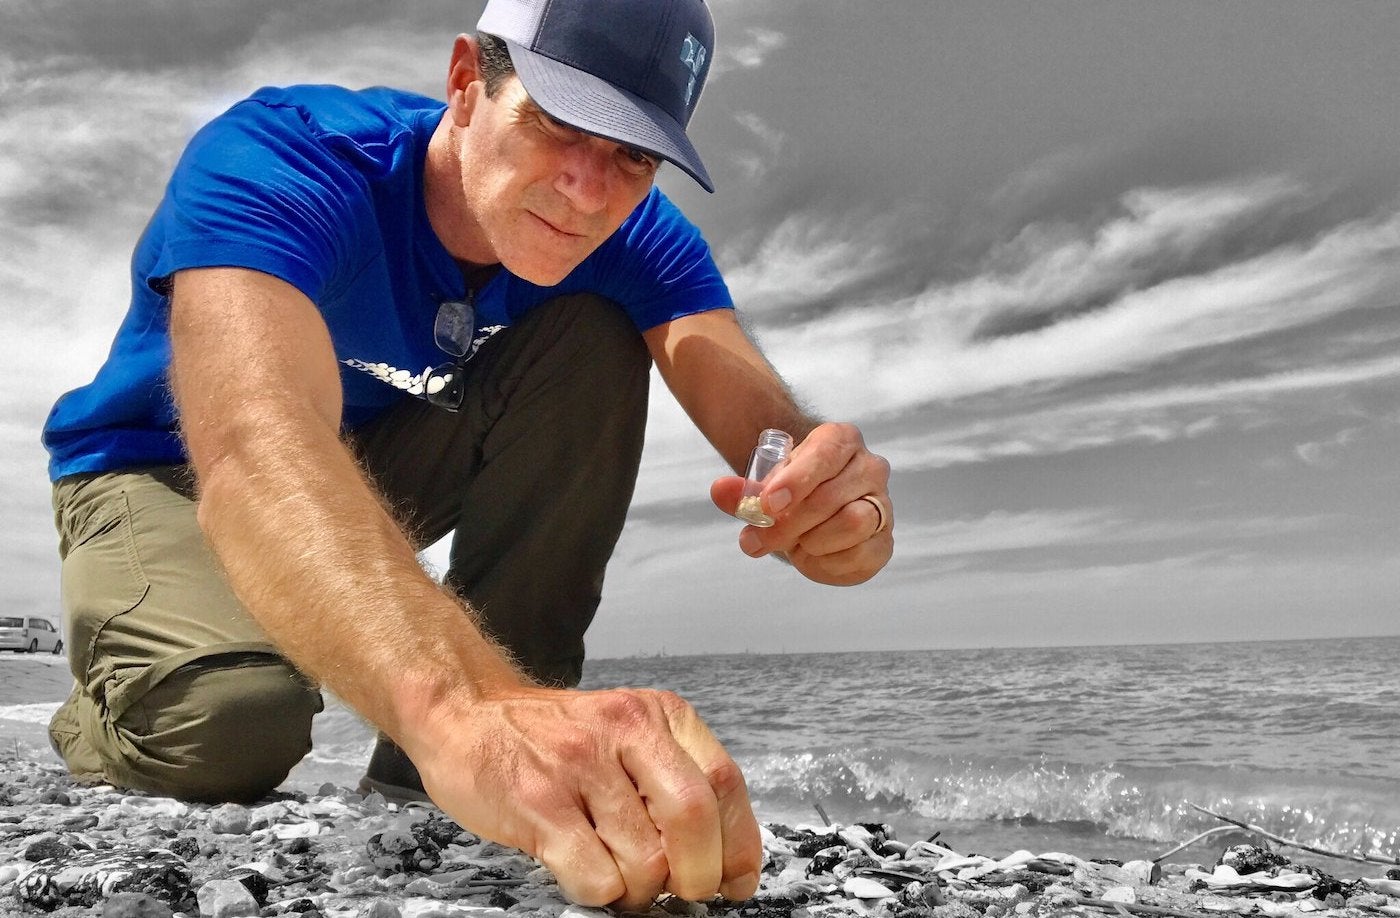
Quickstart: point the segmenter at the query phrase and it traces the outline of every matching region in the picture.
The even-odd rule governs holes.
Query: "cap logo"
[[[685,95],[685,102],[687,107],[691,102],[696,82],[705,64],[707,49],[694,36],[688,33],[682,45],[680,59],[690,72],[690,76]]]

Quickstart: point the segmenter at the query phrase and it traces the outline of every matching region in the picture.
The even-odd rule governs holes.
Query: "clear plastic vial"
[[[752,525],[765,528],[774,525],[775,519],[763,512],[759,497],[763,482],[774,469],[786,462],[793,447],[793,438],[786,432],[776,429],[764,429],[760,435],[758,444],[752,452],[746,473],[743,494],[735,513],[737,517]]]

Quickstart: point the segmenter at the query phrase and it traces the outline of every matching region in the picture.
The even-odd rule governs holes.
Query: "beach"
[[[44,739],[44,722],[70,686],[64,658],[15,655],[0,658],[0,901],[0,913],[147,914],[104,910],[143,907],[155,914],[307,914],[427,918],[503,912],[524,916],[592,913],[566,903],[548,872],[525,856],[466,834],[430,806],[399,807],[353,791],[371,733],[351,713],[334,705],[317,728],[320,748],[271,799],[250,807],[193,805],[106,787],[74,787]],[[762,738],[770,759],[742,754],[765,837],[766,863],[759,894],[747,903],[661,901],[654,913],[772,918],[823,914],[953,918],[1106,914],[1170,915],[1248,914],[1400,917],[1400,864],[1350,862],[1316,856],[1197,813],[1200,822],[1173,825],[1174,841],[1112,834],[1108,825],[1047,824],[1038,819],[944,819],[941,830],[928,832],[934,807],[906,799],[913,787],[866,773],[860,786],[849,751],[837,762],[859,786],[842,788],[829,772],[835,753],[808,723],[829,723],[837,712],[809,686],[808,708],[789,711],[787,724],[751,717],[745,730],[723,716],[709,717],[744,750]],[[584,682],[645,681],[647,673],[669,673],[684,685],[687,673],[709,675],[717,685],[769,667],[824,668],[812,685],[829,683],[842,672],[859,684],[863,660],[830,654],[821,660],[667,659],[599,662]],[[1023,794],[1019,805],[1052,809],[1085,788],[1072,780],[1037,802]],[[1204,826],[1224,830],[1154,863]],[[805,758],[782,737],[797,728],[808,748]],[[777,779],[773,756],[805,773]],[[869,691],[859,705],[869,715],[884,703]],[[881,659],[879,672],[898,672],[899,659]],[[1301,787],[1296,775],[1274,774],[1280,784]],[[1020,684],[1015,689],[1033,703],[1037,692]],[[831,698],[852,698],[847,687],[837,686]],[[971,816],[982,803],[947,815]],[[702,710],[710,703],[696,685]]]
[[[72,684],[67,658],[61,655],[0,653],[0,753],[33,761],[58,763],[59,759],[49,747],[44,729],[53,711],[69,692]]]
[[[0,912],[11,914],[134,916],[338,916],[342,918],[455,918],[495,915],[529,918],[603,918],[607,911],[573,906],[563,898],[549,871],[524,855],[468,834],[429,804],[400,807],[328,783],[313,794],[278,793],[256,806],[191,804],[104,787],[76,787],[57,765],[9,760],[0,787]],[[855,918],[992,918],[1109,915],[1196,918],[1221,914],[1355,918],[1400,915],[1400,869],[1374,868],[1374,879],[1345,882],[1246,840],[1201,861],[1125,862],[1022,849],[993,855],[960,853],[935,840],[900,841],[887,824],[764,825],[765,858],[759,891],[746,902],[693,903],[664,897],[650,910],[653,916],[749,918]]]

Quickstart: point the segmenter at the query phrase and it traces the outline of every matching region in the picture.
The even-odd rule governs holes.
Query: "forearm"
[[[422,571],[410,542],[382,504],[338,435],[341,406],[339,376],[329,335],[314,306],[293,288],[274,278],[235,269],[211,269],[177,274],[172,313],[172,385],[184,439],[200,489],[199,519],[234,591],[274,643],[307,675],[322,682],[411,751],[415,741],[431,741],[429,723],[438,711],[452,710],[496,689],[522,684],[520,676],[459,605]]]
[[[735,471],[742,474],[761,429],[772,427],[787,431],[799,443],[821,422],[797,401],[778,374],[749,340],[732,313],[725,309],[683,318],[646,333],[647,342],[667,384],[694,423]]]
[[[200,476],[200,521],[237,595],[279,648],[302,669],[408,748],[432,711],[459,707],[522,679],[496,647],[476,630],[466,611],[422,571],[412,547],[333,432],[307,418],[261,419]]]
[[[740,367],[726,384],[725,399],[705,400],[696,408],[693,419],[737,474],[743,474],[759,434],[765,427],[787,431],[798,443],[823,422],[798,402],[777,374],[764,368]]]

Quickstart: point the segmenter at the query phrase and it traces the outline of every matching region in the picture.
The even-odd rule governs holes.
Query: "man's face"
[[[477,83],[469,122],[457,131],[462,188],[473,233],[511,273],[545,287],[557,284],[619,227],[650,190],[658,164],[654,157],[618,143],[587,135],[556,122],[534,104],[517,77],[510,77],[491,99]]]

